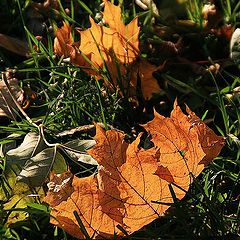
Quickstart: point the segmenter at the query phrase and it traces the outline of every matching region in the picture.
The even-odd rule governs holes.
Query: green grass
[[[53,50],[53,30],[65,20],[77,27],[83,28],[88,26],[88,14],[94,16],[100,9],[100,1],[57,1],[61,3],[58,10],[50,10],[40,13],[43,17],[46,26],[42,33],[44,39],[39,42],[32,32],[29,23],[29,8],[30,1],[20,0],[9,2],[5,0],[0,2],[0,9],[6,9],[0,16],[6,20],[0,27],[0,32],[14,37],[19,36],[27,41],[31,51],[31,57],[27,59],[0,48],[1,70],[5,72],[7,68],[14,68],[20,85],[29,88],[37,94],[37,98],[32,101],[30,108],[26,110],[26,115],[18,113],[15,121],[0,117],[0,142],[2,147],[9,142],[20,144],[25,134],[31,131],[38,131],[37,126],[41,123],[44,127],[44,133],[49,143],[63,143],[78,138],[86,139],[93,136],[92,131],[79,132],[61,137],[56,136],[65,130],[98,122],[102,123],[106,126],[112,126],[123,131],[133,140],[141,130],[140,124],[144,123],[152,119],[154,109],[165,116],[169,115],[176,97],[181,106],[185,103],[218,134],[225,137],[226,143],[221,153],[203,172],[193,183],[183,200],[178,202],[177,198],[164,216],[125,239],[238,239],[239,235],[240,142],[239,138],[240,128],[239,98],[234,91],[240,84],[239,73],[239,66],[235,65],[229,58],[229,41],[223,36],[204,31],[204,20],[201,15],[202,1],[195,0],[189,2],[187,10],[180,14],[179,19],[186,22],[181,26],[174,22],[176,15],[166,21],[166,16],[157,17],[152,25],[152,11],[145,12],[131,1],[123,1],[124,17],[126,22],[130,21],[133,15],[138,15],[141,28],[140,41],[143,56],[153,63],[160,65],[166,60],[166,65],[163,71],[155,74],[163,92],[149,101],[141,101],[139,106],[134,106],[128,97],[120,95],[118,91],[112,92],[105,87],[102,80],[98,81],[84,73],[82,69],[71,65],[62,58],[55,56]],[[24,208],[3,208],[12,195],[11,188],[4,174],[5,164],[5,157],[0,158],[0,184],[6,195],[5,199],[0,202],[0,239],[75,239],[57,227],[49,224],[51,212],[37,197]],[[240,7],[238,1],[220,1],[219,6],[222,16],[222,24],[228,23],[235,27],[239,25],[239,12]],[[27,218],[10,225],[6,223],[11,212],[21,215],[29,214]],[[217,73],[211,73],[206,69],[214,62],[220,63],[222,69]],[[176,44],[180,40],[179,54],[173,53],[166,41],[171,41]],[[8,135],[18,133],[18,137],[9,139]],[[108,77],[107,68],[103,72],[103,77]],[[66,6],[71,11],[68,16],[65,11]],[[81,224],[81,219],[76,216],[80,226],[84,230]],[[165,29],[161,35],[157,29]],[[191,20],[193,24],[189,25],[187,20]],[[78,165],[74,166],[78,172]]]

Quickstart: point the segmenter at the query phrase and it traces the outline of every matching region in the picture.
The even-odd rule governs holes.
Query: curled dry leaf
[[[37,2],[31,2],[31,7],[32,7],[38,11],[43,12],[43,13],[53,9],[55,10],[59,9],[59,2],[56,0],[43,0],[45,1]]]
[[[76,161],[82,162],[82,163],[96,166],[98,165],[97,161],[90,156],[90,155],[86,153],[86,150],[89,149],[95,145],[97,143],[93,140],[83,140],[77,139],[66,143],[63,146],[62,144],[62,148],[68,156],[72,159]]]
[[[70,57],[72,63],[77,65],[81,65],[82,58],[81,54],[76,51],[73,46],[74,44],[74,42],[72,34],[72,29],[68,23],[64,22],[62,27],[57,29],[56,34],[56,36],[54,40],[54,51],[57,55],[67,57],[65,58]],[[76,58],[76,55],[79,55],[80,60],[75,62],[74,59]]]
[[[146,150],[139,146],[141,134],[130,144],[124,141],[124,134],[115,130],[104,131],[99,125],[95,137],[96,145],[87,152],[99,163],[98,174],[83,178],[72,176],[72,180],[65,183],[64,200],[60,202],[54,200],[59,193],[50,188],[45,200],[52,207],[53,223],[60,226],[72,235],[80,239],[85,238],[78,225],[75,215],[79,216],[89,236],[98,239],[112,239],[115,233],[120,236],[124,233],[118,229],[118,225],[130,234],[163,215],[173,201],[169,186],[171,184],[177,198],[182,200],[194,177],[198,176],[206,164],[218,155],[224,143],[224,139],[216,135],[188,109],[189,116],[184,115],[176,103],[170,118],[166,118],[156,113],[153,120],[143,126],[150,133],[153,147]],[[57,180],[56,184],[61,185],[64,181]],[[56,176],[53,176],[51,182],[55,182]]]
[[[9,86],[9,88],[8,88],[3,80],[3,78],[0,82],[0,117],[2,116],[6,116],[13,119],[15,118],[15,112],[18,110],[17,107],[12,98],[13,96],[20,104],[22,103],[24,98],[23,91],[19,86],[18,84],[18,80],[15,78],[10,78],[7,77],[6,81],[8,82]],[[6,76],[1,76],[4,77]]]
[[[23,141],[21,144],[21,145],[14,149],[9,150],[6,154],[6,165],[9,166],[12,164],[16,164],[17,165],[21,168],[25,165],[26,161],[37,154],[45,148],[46,146],[43,140],[37,133],[31,132],[25,136]]]
[[[30,53],[30,49],[28,47],[27,42],[22,41],[22,40],[5,35],[0,33],[0,46],[10,51],[22,56],[28,57]]]
[[[135,3],[144,10],[151,10],[152,12],[155,16],[159,17],[159,11],[156,5],[153,0],[135,0]]]
[[[233,61],[237,64],[239,64],[240,62],[240,28],[237,28],[233,33],[231,38],[230,45],[230,56]]]
[[[73,39],[72,33],[72,29],[70,25],[68,23],[64,22],[62,27],[57,29],[56,33],[56,37],[54,40],[54,51],[57,55],[66,57],[67,59],[69,56],[71,63],[72,63],[79,66],[83,66],[87,65],[86,61],[77,49],[77,48],[79,45],[79,43],[75,43]]]
[[[57,30],[54,45],[55,53],[70,58],[70,62],[78,66],[84,67],[84,71],[90,75],[93,75],[100,79],[102,70],[106,68],[109,74],[109,79],[105,81],[106,85],[111,89],[119,88],[119,82],[121,82],[122,87],[132,96],[136,96],[137,80],[136,74],[138,71],[141,82],[143,95],[147,98],[151,98],[153,93],[159,93],[160,89],[156,79],[152,76],[152,72],[156,70],[157,68],[146,62],[140,60],[140,64],[136,62],[140,55],[138,38],[140,29],[138,26],[138,18],[134,18],[129,24],[125,25],[122,19],[120,6],[116,6],[108,1],[104,0],[104,5],[103,18],[105,23],[108,27],[98,25],[90,16],[90,21],[91,27],[83,31],[79,30],[78,31],[80,35],[80,42],[74,43],[71,33],[71,29],[68,24],[64,23],[63,27]],[[129,71],[130,78],[129,80],[126,76]]]

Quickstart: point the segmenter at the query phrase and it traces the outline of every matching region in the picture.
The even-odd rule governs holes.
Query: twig
[[[75,134],[76,133],[86,133],[92,131],[96,129],[96,124],[92,124],[90,125],[86,125],[70,129],[63,131],[57,134],[56,133],[56,137],[62,137]],[[104,124],[102,123],[96,123],[99,125],[103,128],[105,128]],[[107,125],[109,129],[115,129],[114,127],[108,124],[109,125]]]

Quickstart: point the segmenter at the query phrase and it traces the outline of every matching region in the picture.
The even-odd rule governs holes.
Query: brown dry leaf
[[[30,51],[28,47],[27,43],[19,39],[8,36],[0,33],[0,46],[10,51],[22,56],[28,57],[30,53]]]
[[[80,239],[85,238],[79,227],[73,211],[77,213],[90,237],[97,239],[112,239],[114,234],[123,235],[122,231],[118,227],[119,224],[129,234],[133,233],[160,216],[162,216],[168,208],[167,204],[174,202],[169,188],[169,184],[174,183],[172,187],[178,199],[182,199],[192,182],[194,177],[198,176],[204,167],[202,160],[207,157],[209,161],[216,157],[223,145],[223,138],[217,136],[202,123],[203,128],[199,129],[198,126],[192,125],[193,113],[189,112],[190,118],[183,114],[176,103],[174,109],[170,118],[166,118],[156,113],[154,119],[143,126],[151,136],[151,140],[154,146],[147,151],[139,146],[141,133],[133,143],[129,144],[124,141],[124,134],[115,130],[105,131],[98,125],[95,139],[97,143],[88,153],[99,163],[98,174],[88,177],[80,179],[72,175],[72,184],[69,180],[67,189],[74,189],[68,194],[68,198],[60,203],[48,200],[53,198],[58,194],[50,189],[45,200],[52,208],[52,214],[56,220],[52,220],[53,223],[59,225],[72,235]],[[207,146],[207,152],[205,143],[209,143],[208,138],[211,144]],[[215,146],[219,148],[215,152]],[[176,116],[180,116],[179,120]],[[54,182],[54,178],[50,181]],[[204,127],[206,131],[203,132]]]
[[[10,89],[9,89],[8,88],[4,82],[3,79],[0,82],[0,117],[2,116],[6,116],[13,119],[15,118],[15,111],[17,111],[17,107],[12,98],[11,95],[21,104],[22,103],[24,98],[23,94],[23,90],[19,87],[17,79],[9,77],[9,73],[6,73],[7,79]],[[2,75],[2,78],[6,76]],[[9,90],[11,91],[11,93],[10,94]]]

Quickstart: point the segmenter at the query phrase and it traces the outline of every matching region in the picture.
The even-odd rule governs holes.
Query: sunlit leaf
[[[72,49],[72,46],[74,42],[73,39],[71,31],[72,31],[71,26],[70,28],[69,24],[64,22],[62,27],[57,30],[56,33],[56,37],[54,41],[54,49],[56,54],[66,56],[64,57],[68,57]]]
[[[159,68],[143,60],[137,61],[140,57],[139,44],[139,35],[140,29],[138,26],[138,17],[134,18],[129,24],[125,25],[122,19],[121,12],[121,7],[115,5],[108,1],[104,1],[103,19],[107,26],[102,26],[98,24],[90,17],[90,21],[91,27],[85,30],[78,30],[80,37],[80,41],[73,44],[73,39],[71,33],[71,29],[69,25],[64,23],[63,27],[57,30],[54,45],[55,52],[61,56],[69,57],[72,64],[83,67],[83,70],[90,75],[95,75],[98,79],[103,77],[102,72],[106,69],[108,76],[104,83],[111,89],[119,88],[121,94],[124,90],[130,96],[136,96],[137,82],[137,78],[140,78],[142,92],[145,99],[150,99],[154,93],[160,93],[160,88],[156,80],[152,75],[153,72],[159,70]],[[126,77],[128,72],[130,77]]]
[[[79,217],[89,236],[93,236],[97,239],[102,238],[112,239],[114,234],[123,235],[122,229],[130,234],[163,215],[174,200],[183,198],[194,178],[200,174],[206,164],[218,155],[224,143],[224,139],[215,135],[202,121],[200,130],[198,125],[193,125],[194,114],[188,108],[189,116],[185,115],[175,102],[174,109],[169,119],[156,113],[154,119],[143,126],[151,137],[152,147],[147,150],[140,147],[141,133],[131,144],[124,141],[124,134],[115,130],[104,131],[99,125],[95,137],[96,145],[87,152],[98,162],[98,174],[84,178],[78,178],[74,176],[69,179],[69,172],[66,182],[63,177],[52,175],[51,184],[57,184],[69,190],[63,192],[64,200],[60,202],[56,199],[62,198],[56,190],[50,188],[45,200],[52,208],[52,214],[56,219],[51,222],[60,226],[72,235],[80,239],[86,238],[80,229],[75,214]]]

